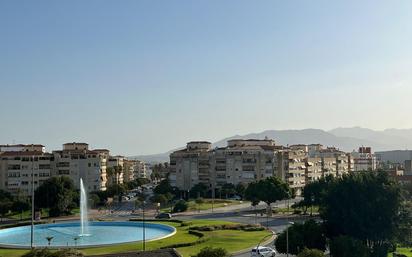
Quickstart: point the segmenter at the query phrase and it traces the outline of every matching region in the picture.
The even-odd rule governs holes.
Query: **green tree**
[[[296,254],[305,249],[305,248],[322,250],[323,252],[326,248],[326,238],[324,235],[324,230],[321,224],[315,223],[317,222],[313,220],[309,220],[304,223],[296,223],[288,228],[289,240],[289,253]],[[286,246],[286,242],[287,232],[283,231],[278,237],[275,243],[276,248],[279,252],[283,253],[287,252]]]
[[[108,186],[106,190],[107,192],[107,196],[110,197],[119,196],[119,199],[126,191],[126,189],[124,185],[114,184],[109,186]]]
[[[245,192],[245,198],[253,202],[264,201],[269,207],[271,203],[281,200],[288,199],[291,195],[291,191],[288,184],[282,181],[276,177],[271,177],[266,179],[255,182],[250,183],[247,188]]]
[[[91,207],[94,208],[95,208],[102,203],[100,198],[97,194],[93,193],[89,194],[89,202]]]
[[[14,212],[18,212],[18,213],[22,214],[22,212],[29,210],[31,206],[28,202],[27,200],[21,198],[17,198],[19,199],[15,199],[12,203],[12,207],[11,208]],[[20,219],[22,219],[22,217],[20,214]]]
[[[5,200],[0,202],[0,221],[3,221],[3,219],[7,213],[11,210],[12,206],[12,202],[8,200]]]
[[[309,249],[305,248],[304,250],[297,255],[297,257],[323,257],[325,256],[324,252],[316,249]]]
[[[223,248],[217,248],[205,247],[204,249],[203,247],[197,255],[193,255],[192,257],[228,257],[229,255],[227,251]]]
[[[114,167],[107,167],[106,170],[106,175],[108,179],[106,184],[108,184],[105,186],[109,186],[111,182],[112,180],[113,182],[113,178],[115,174],[115,172]]]
[[[153,189],[154,193],[159,194],[173,193],[174,191],[173,187],[170,185],[170,181],[167,177],[166,179],[164,179]]]
[[[331,241],[330,247],[330,251],[333,257],[375,257],[370,255],[366,246],[361,240],[358,240],[348,236],[339,236],[335,238]]]
[[[177,213],[178,212],[184,212],[188,209],[188,205],[186,201],[182,200],[178,200],[180,201],[177,201],[173,209],[173,212]]]
[[[307,212],[307,208],[314,206],[318,206],[322,207],[323,205],[324,200],[328,193],[328,191],[332,184],[334,183],[335,179],[333,176],[327,176],[315,181],[311,182],[305,185],[302,195],[304,199],[295,206],[299,207],[303,207],[305,213]]]
[[[114,165],[114,169],[115,183],[118,184],[119,184],[120,178],[121,175],[123,171],[123,167],[119,165],[115,166]]]
[[[11,193],[8,192],[4,190],[0,189],[0,201],[2,201],[7,200],[12,201],[13,197],[12,197]]]
[[[377,249],[387,248],[388,243],[393,240],[398,229],[400,217],[401,197],[399,185],[384,172],[360,172],[346,175],[332,183],[324,200],[321,210],[321,216],[325,222],[328,236],[331,238],[338,236],[348,236],[361,241],[371,251],[377,253]],[[376,257],[382,255],[373,255]]]
[[[73,181],[69,177],[63,176],[58,177],[53,177],[43,182],[35,191],[36,207],[41,208],[49,208],[49,216],[59,216],[63,214],[69,214],[73,207],[77,205],[74,201],[76,194],[76,190]]]
[[[194,185],[191,189],[189,193],[190,195],[190,197],[194,198],[201,197],[205,197],[207,193],[208,189],[208,188],[205,184],[201,183],[197,183],[199,184]]]
[[[221,189],[221,193],[226,196],[224,197],[227,198],[231,195],[235,194],[236,192],[236,190],[235,185],[234,185],[230,183],[227,183],[223,185]]]
[[[243,198],[244,198],[245,194],[246,188],[245,184],[241,183],[240,183],[236,185],[235,189],[235,193],[239,196]]]
[[[159,203],[163,206],[167,204],[169,200],[168,199],[165,195],[161,194],[155,194],[155,195],[151,197],[151,201],[154,203]]]

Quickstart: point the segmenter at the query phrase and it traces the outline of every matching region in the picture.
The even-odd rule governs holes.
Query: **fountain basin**
[[[68,223],[44,224],[34,226],[34,244],[36,247],[56,247],[54,248],[71,247],[84,248],[134,242],[143,241],[143,222],[89,222],[88,235],[81,235],[81,226],[80,222],[66,222]],[[9,248],[30,248],[30,225],[0,230],[0,247]],[[177,232],[175,228],[167,225],[151,223],[145,223],[145,227],[146,241],[159,240],[173,235]],[[49,246],[46,237],[53,237]]]

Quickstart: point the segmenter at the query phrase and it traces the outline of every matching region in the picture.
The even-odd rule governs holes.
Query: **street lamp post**
[[[287,253],[287,257],[289,257],[289,231],[288,233],[289,229],[289,225],[293,225],[295,223],[293,222],[288,222],[288,226],[286,230],[286,244],[287,244],[286,246],[287,250],[286,248]]]
[[[311,217],[313,214],[313,206],[315,199],[314,195],[312,193],[311,198]]]
[[[34,217],[35,215],[34,210],[35,212],[34,203],[34,155],[32,155],[32,168],[31,177],[32,175],[31,184],[32,184],[31,191],[31,196],[32,194],[31,201],[31,206],[32,204],[31,213],[31,238],[30,245],[33,250],[34,246]]]
[[[267,235],[260,240],[256,248],[256,251],[259,255],[260,251],[259,253],[259,248],[261,244],[264,240],[270,236],[273,236],[274,234],[274,233],[273,231],[271,235]]]
[[[214,206],[215,192],[214,184],[212,184],[212,207],[211,205],[212,208],[211,209],[213,214],[214,210]]]
[[[142,205],[143,215],[143,223],[142,221],[143,229],[143,251],[145,251],[145,245],[146,241],[145,243],[146,238],[145,227],[145,203],[147,202],[143,201]]]

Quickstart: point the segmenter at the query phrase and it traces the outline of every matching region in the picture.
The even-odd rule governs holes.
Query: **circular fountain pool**
[[[89,222],[87,235],[81,235],[80,222],[70,222],[68,223],[48,224],[36,225],[34,228],[34,242],[35,246],[45,247],[87,247],[107,245],[139,241],[143,240],[143,223],[139,222]],[[30,248],[30,242],[31,226],[24,226],[0,230],[0,247],[19,248]],[[145,228],[146,240],[156,240],[171,236],[176,233],[175,228],[166,225],[149,223],[145,223]],[[50,241],[50,246],[47,238],[53,237]]]

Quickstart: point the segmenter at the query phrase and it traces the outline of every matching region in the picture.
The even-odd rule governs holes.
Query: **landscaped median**
[[[161,221],[157,221],[151,220],[150,222],[165,224],[175,227],[177,231],[174,236],[160,240],[147,242],[146,247],[147,250],[166,248],[174,248],[185,257],[189,257],[198,253],[203,247],[220,247],[225,249],[231,253],[235,252],[255,246],[262,238],[271,234],[271,232],[259,227],[249,226],[223,221],[200,220],[186,221],[175,220]],[[86,255],[91,255],[128,252],[142,250],[142,242],[135,242],[102,247],[80,249]],[[19,257],[27,251],[25,250],[0,249],[0,256],[5,257]],[[131,220],[134,221],[141,221],[139,220]]]

